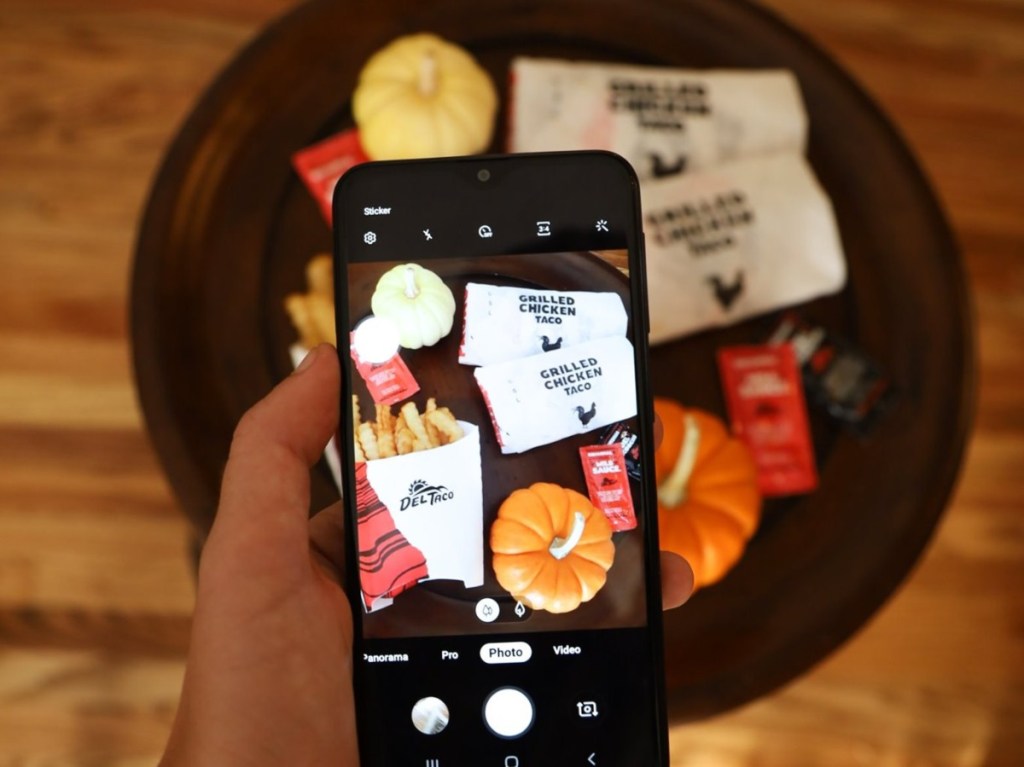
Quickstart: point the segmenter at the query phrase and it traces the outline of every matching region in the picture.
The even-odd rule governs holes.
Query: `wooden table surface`
[[[187,531],[147,441],[132,385],[126,308],[133,240],[146,192],[164,149],[205,84],[265,22],[293,5],[289,0],[4,0],[0,8],[0,438],[0,765],[153,765],[168,732],[181,679],[193,598]],[[814,38],[847,67],[894,119],[933,180],[962,246],[975,304],[981,380],[976,427],[958,488],[932,546],[906,584],[853,640],[811,672],[782,691],[720,718],[673,729],[673,765],[1024,765],[1024,450],[1024,3],[1020,0],[769,0],[768,5]]]

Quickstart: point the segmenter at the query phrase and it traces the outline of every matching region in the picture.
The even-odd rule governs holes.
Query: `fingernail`
[[[298,374],[311,367],[321,347],[320,344],[308,352],[293,373]]]

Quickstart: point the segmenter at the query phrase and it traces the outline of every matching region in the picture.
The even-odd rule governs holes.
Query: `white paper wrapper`
[[[509,148],[514,152],[590,149],[607,149],[626,157],[642,180],[711,166],[737,158],[781,152],[802,153],[806,145],[807,117],[795,77],[786,70],[689,70],[519,58],[512,63],[513,94]]]
[[[466,434],[456,442],[433,449],[366,462],[367,478],[380,500],[388,509],[396,527],[425,557],[429,574],[424,580],[459,580],[469,589],[483,585],[484,569],[483,511],[479,430],[474,424],[459,421]],[[391,604],[391,600],[380,599],[375,602],[371,612]]]
[[[636,414],[636,399],[633,348],[628,339],[620,337],[586,342],[573,347],[477,368],[474,374],[490,410],[497,438],[503,453],[518,453],[632,417]]]
[[[463,333],[458,362],[469,365],[487,365],[570,347],[594,339],[625,335],[628,321],[623,302],[617,294],[609,292],[537,290],[469,283],[466,288]]]
[[[644,211],[651,343],[658,343],[710,327],[726,325],[748,317],[838,291],[845,283],[846,267],[832,205],[803,157],[790,154],[742,160],[708,170],[648,183],[644,186]]]

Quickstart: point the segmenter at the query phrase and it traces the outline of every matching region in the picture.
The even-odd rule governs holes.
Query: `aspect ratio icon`
[[[536,224],[538,237],[544,237],[551,236],[551,221],[537,221]]]
[[[490,226],[485,224],[486,225],[481,225],[478,229],[478,233],[481,238],[491,238],[493,235],[493,231]]]

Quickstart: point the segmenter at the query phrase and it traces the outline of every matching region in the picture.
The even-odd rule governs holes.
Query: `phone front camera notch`
[[[491,177],[491,173],[487,168],[483,168],[477,171],[477,179],[481,182],[487,182]]]

